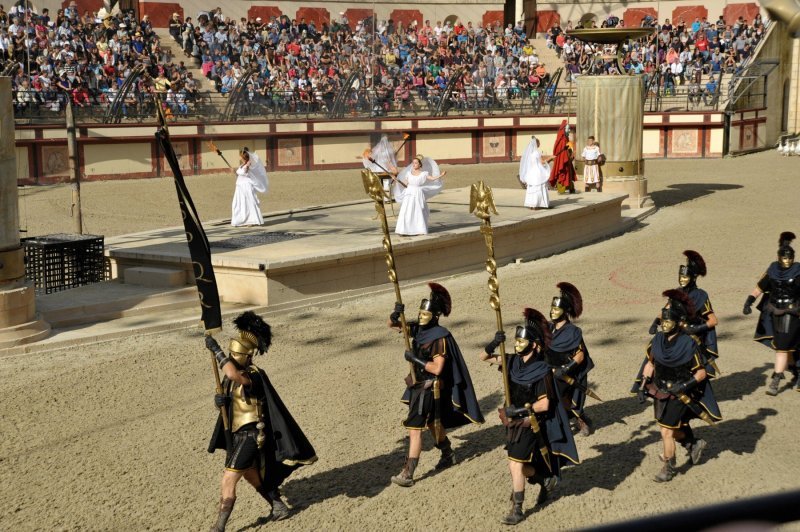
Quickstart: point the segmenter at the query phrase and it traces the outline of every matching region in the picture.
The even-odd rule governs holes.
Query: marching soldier
[[[567,411],[575,418],[580,436],[587,437],[594,431],[591,421],[584,410],[588,385],[588,374],[594,366],[583,338],[581,329],[571,322],[582,314],[582,296],[575,286],[567,282],[562,282],[557,284],[561,294],[553,298],[550,311],[552,339],[546,353],[547,362],[553,369],[561,398]]]
[[[247,311],[233,320],[240,336],[230,341],[229,354],[225,354],[212,336],[206,336],[206,347],[215,354],[218,365],[225,375],[222,384],[223,393],[215,396],[215,403],[221,410],[208,450],[211,454],[217,449],[226,449],[225,467],[221,485],[221,498],[216,522],[211,528],[212,532],[224,531],[236,500],[236,486],[243,476],[270,505],[272,518],[279,521],[289,516],[290,510],[280,497],[279,486],[297,468],[317,461],[315,451],[271,384],[264,370],[253,364],[253,356],[263,354],[270,348],[272,336],[270,326],[254,313]]]
[[[408,416],[403,423],[409,434],[409,448],[406,462],[402,471],[390,479],[399,486],[409,487],[414,484],[413,476],[422,450],[422,430],[429,429],[434,438],[436,448],[440,450],[441,456],[435,467],[438,471],[456,464],[456,457],[445,430],[471,423],[483,423],[484,419],[480,411],[470,376],[457,343],[448,330],[439,324],[440,315],[449,316],[452,307],[450,295],[444,287],[435,283],[429,283],[430,297],[421,301],[417,321],[408,322],[409,333],[413,338],[412,351],[406,351],[404,357],[412,364],[412,373],[406,379],[407,388],[402,399],[409,407]],[[390,327],[401,328],[400,315],[405,307],[398,303],[390,317]]]
[[[535,309],[525,308],[525,324],[516,328],[514,349],[516,356],[511,356],[508,362],[508,377],[510,406],[499,409],[500,417],[506,428],[507,441],[506,448],[512,481],[511,510],[500,522],[514,526],[525,518],[522,508],[524,500],[525,483],[541,485],[536,504],[541,504],[547,499],[549,490],[555,489],[560,473],[560,464],[568,460],[574,463],[579,463],[577,451],[565,408],[559,398],[557,386],[545,357],[551,337],[549,325],[546,318]],[[504,332],[498,332],[480,355],[481,360],[499,363],[499,356],[493,353],[500,343],[505,341]]]
[[[662,294],[669,299],[667,306],[661,310],[660,328],[647,347],[645,363],[633,389],[643,404],[648,396],[654,398],[654,416],[661,429],[663,452],[660,456],[663,466],[654,479],[657,483],[670,481],[676,475],[676,440],[685,448],[693,465],[699,464],[706,442],[696,438],[689,424],[692,419],[700,418],[711,424],[722,419],[710,382],[707,378],[705,354],[695,339],[684,331],[684,326],[693,319],[694,309],[689,296],[681,290],[667,290]]]
[[[682,253],[686,256],[686,265],[680,265],[678,275],[679,289],[688,295],[696,312],[693,318],[685,326],[684,331],[695,338],[705,352],[706,358],[710,363],[705,367],[709,378],[717,377],[717,367],[715,362],[719,355],[717,341],[716,328],[718,321],[707,292],[697,286],[697,277],[707,275],[707,268],[704,259],[698,252],[691,250],[686,250]],[[655,334],[658,329],[661,317],[657,316],[650,328],[650,334]]]
[[[764,295],[757,307],[761,312],[754,339],[761,342],[775,350],[776,358],[773,372],[768,383],[767,394],[773,396],[777,395],[781,381],[784,377],[784,372],[787,368],[793,373],[796,380],[795,390],[800,391],[800,381],[797,377],[797,368],[796,364],[797,352],[800,347],[800,264],[794,261],[795,253],[791,245],[796,235],[791,232],[783,232],[779,238],[778,260],[771,264],[745,302],[743,313],[748,316],[752,311],[751,307],[758,296]]]

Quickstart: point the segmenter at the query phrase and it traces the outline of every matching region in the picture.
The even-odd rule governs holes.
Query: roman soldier
[[[499,409],[500,418],[506,429],[506,449],[512,481],[511,510],[500,522],[514,526],[525,518],[522,508],[524,500],[525,483],[540,485],[537,504],[544,503],[560,478],[560,468],[565,462],[579,463],[578,454],[569,424],[567,413],[559,397],[557,385],[545,357],[551,337],[551,331],[547,320],[538,310],[526,308],[524,312],[525,323],[516,327],[514,350],[516,356],[510,356],[507,365],[510,406]],[[499,344],[505,341],[505,334],[500,330],[480,355],[481,360],[497,363],[501,362],[494,352]]]
[[[679,442],[686,450],[693,465],[697,465],[707,444],[704,440],[696,438],[690,426],[691,419],[701,418],[711,424],[722,419],[706,370],[705,352],[695,338],[685,332],[685,326],[693,320],[695,312],[692,301],[683,290],[667,290],[662,294],[669,299],[662,311],[659,328],[646,350],[646,359],[632,391],[637,393],[641,404],[649,397],[654,398],[654,416],[661,429],[663,452],[660,456],[663,466],[655,477],[657,482],[667,482],[676,475],[675,441]]]
[[[270,347],[272,335],[270,326],[254,313],[248,310],[233,321],[240,335],[230,341],[229,354],[225,354],[212,336],[206,336],[206,345],[215,355],[219,368],[223,371],[222,394],[215,395],[215,402],[220,412],[208,449],[211,454],[217,449],[226,449],[225,468],[222,480],[222,493],[216,523],[211,527],[212,532],[224,531],[236,500],[236,485],[243,476],[270,505],[272,518],[277,521],[288,517],[291,511],[281,498],[279,486],[298,467],[316,462],[317,458],[313,448],[271,384],[264,370],[253,364],[253,356],[265,354]]]
[[[768,382],[766,393],[772,396],[777,395],[781,381],[784,377],[784,372],[787,368],[793,373],[796,380],[795,390],[800,391],[800,381],[797,377],[797,353],[800,348],[800,264],[794,261],[795,252],[791,245],[796,235],[791,232],[782,232],[779,238],[779,245],[776,262],[771,263],[744,304],[743,313],[748,316],[752,311],[751,306],[759,296],[763,295],[757,307],[760,312],[759,322],[756,329],[755,340],[763,343],[774,350],[776,355],[774,370]]]
[[[392,482],[400,486],[409,487],[414,484],[413,476],[422,450],[422,430],[429,429],[434,438],[436,448],[440,450],[441,456],[434,469],[441,470],[456,464],[456,457],[445,430],[471,423],[483,423],[484,419],[480,411],[469,373],[458,345],[449,331],[439,324],[440,316],[449,316],[452,308],[451,297],[444,287],[435,283],[428,283],[431,290],[429,298],[423,299],[419,307],[418,320],[407,323],[412,342],[412,350],[404,352],[405,359],[411,363],[412,371],[406,378],[407,388],[401,400],[409,405],[408,415],[403,424],[409,434],[409,448],[405,466],[399,474],[391,478]],[[401,328],[400,315],[405,307],[398,303],[390,317],[390,327]]]
[[[565,407],[574,419],[581,436],[589,436],[593,431],[593,425],[584,410],[588,385],[588,374],[594,366],[583,338],[581,329],[571,322],[582,314],[583,307],[582,296],[575,286],[567,282],[556,284],[561,293],[553,298],[550,311],[552,339],[546,353],[546,360],[553,370],[561,397]]]
[[[694,336],[705,352],[706,358],[709,362],[706,368],[709,378],[717,377],[717,367],[715,362],[719,355],[718,350],[716,328],[718,322],[707,292],[697,286],[697,277],[707,275],[707,268],[704,259],[698,252],[691,250],[686,250],[682,253],[686,256],[686,264],[679,266],[678,278],[679,288],[688,295],[696,311],[694,316],[684,329],[687,334]],[[660,321],[660,316],[657,316],[650,328],[650,334],[656,334]]]

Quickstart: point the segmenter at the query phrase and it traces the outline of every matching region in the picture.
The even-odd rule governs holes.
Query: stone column
[[[644,175],[644,164],[642,152],[643,120],[643,82],[641,76],[579,76],[577,80],[578,100],[576,122],[576,158],[580,158],[587,136],[594,136],[607,160],[605,165],[601,168],[603,192],[627,193],[628,197],[622,205],[632,208],[652,207],[653,203],[647,192],[647,181]],[[582,164],[576,164],[577,169],[582,172]]]
[[[33,284],[25,280],[24,255],[19,238],[19,223],[15,137],[15,131],[11,95],[11,80],[7,77],[0,77],[0,349],[38,340],[47,336],[50,330],[49,324],[37,319]]]

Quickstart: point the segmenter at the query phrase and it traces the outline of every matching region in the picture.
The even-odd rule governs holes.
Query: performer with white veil
[[[548,186],[548,182],[550,175],[550,167],[548,163],[553,159],[549,158],[544,163],[542,160],[542,155],[539,148],[540,144],[539,139],[532,135],[531,140],[521,158],[519,172],[519,180],[526,189],[526,193],[524,206],[534,210],[541,208],[549,208]]]
[[[394,197],[401,202],[395,233],[401,235],[408,236],[428,234],[428,227],[429,209],[426,201],[442,191],[443,185],[442,179],[447,172],[441,172],[436,162],[430,158],[417,155],[409,166],[403,169],[398,175],[393,187]]]
[[[379,142],[372,148],[365,150],[362,156],[363,165],[367,169],[375,173],[381,178],[384,190],[388,194],[391,190],[392,182],[397,173],[397,161],[395,151],[386,134],[383,134]]]
[[[269,186],[268,176],[263,163],[257,154],[244,147],[240,152],[240,165],[236,172],[237,176],[236,186],[232,203],[232,210],[231,225],[237,227],[242,226],[263,225],[263,218],[260,207],[260,203],[257,193],[267,193]]]

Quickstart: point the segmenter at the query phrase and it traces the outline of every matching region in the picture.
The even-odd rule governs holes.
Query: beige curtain
[[[639,161],[642,157],[642,137],[643,111],[642,92],[643,82],[641,76],[579,76],[577,80],[578,94],[576,133],[577,155],[580,156],[587,136],[594,136],[609,161]]]

